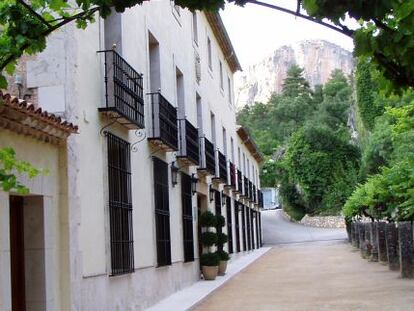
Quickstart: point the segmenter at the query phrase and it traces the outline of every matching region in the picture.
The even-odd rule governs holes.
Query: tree
[[[292,11],[274,4],[251,0],[229,0],[228,2],[243,6],[248,3],[264,6],[307,19],[339,32],[354,39],[356,56],[365,56],[370,58],[378,69],[393,83],[393,87],[401,87],[414,86],[414,67],[412,38],[414,34],[414,0],[369,1],[365,0],[297,0],[297,11]],[[1,0],[0,5],[0,60],[0,88],[5,88],[7,84],[3,70],[6,70],[9,74],[13,72],[15,63],[23,53],[33,54],[45,49],[47,36],[69,23],[76,22],[77,26],[83,29],[90,23],[95,22],[96,14],[105,19],[112,11],[121,12],[128,8],[142,4],[144,0],[78,0],[74,1],[56,0],[33,0],[29,1],[21,0]],[[175,0],[176,4],[191,10],[217,10],[224,7],[226,0]],[[352,31],[342,23],[346,15],[360,22],[360,28]],[[302,11],[302,5],[307,14]]]
[[[360,58],[358,62],[356,74],[356,80],[357,102],[358,111],[364,126],[366,129],[371,130],[373,129],[375,122],[375,118],[383,114],[383,107],[376,100],[375,94],[379,92],[379,90],[376,84],[373,79],[371,71],[372,67],[369,62],[365,59]]]
[[[309,83],[303,76],[303,68],[301,68],[295,64],[289,68],[287,72],[287,76],[283,82],[282,89],[282,95],[289,97],[299,97],[297,96],[305,97],[309,97],[310,100],[311,91]]]

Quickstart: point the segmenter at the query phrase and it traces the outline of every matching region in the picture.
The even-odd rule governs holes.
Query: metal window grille
[[[250,250],[251,250],[251,222],[250,218],[251,218],[250,208],[248,207],[246,207],[246,213],[247,231],[247,249]]]
[[[234,211],[235,229],[235,237],[236,251],[239,252],[240,252],[241,247],[240,242],[240,237],[239,214],[239,210],[240,204],[236,201],[234,199],[234,207],[235,205]]]
[[[214,191],[215,197],[214,196],[215,206],[215,213],[217,216],[222,215],[221,208],[222,208],[221,197],[221,192],[216,190]],[[222,227],[218,226],[216,228],[217,234],[222,233]],[[218,250],[223,250],[223,247],[219,245]]]
[[[228,241],[228,245],[229,253],[233,253],[233,242],[232,225],[233,221],[232,223],[231,203],[231,198],[228,196],[226,196],[226,207],[227,215],[226,213],[227,219],[227,223]]]
[[[249,185],[248,180],[246,176],[244,176],[244,196],[247,198],[249,198]]]
[[[133,232],[132,215],[131,173],[130,158],[130,144],[115,135],[108,133],[107,136],[108,160],[109,207],[110,238],[111,252],[111,275],[116,275],[134,272]]]
[[[183,231],[184,253],[184,261],[187,262],[194,261],[194,244],[193,225],[192,198],[191,183],[192,181],[190,176],[186,174],[182,173],[181,176],[182,203],[183,225]]]
[[[241,205],[242,211],[242,228],[243,246],[243,251],[246,251],[247,249],[246,231],[246,207],[243,205]]]
[[[231,161],[229,166],[230,170],[230,184],[231,186],[235,191],[236,187],[236,168],[235,166]]]
[[[158,266],[171,265],[171,252],[170,229],[169,193],[168,178],[168,164],[159,159],[154,157],[153,159],[154,165],[154,183],[155,205],[156,234],[157,254],[157,262]]]
[[[253,215],[253,211],[254,210],[250,209],[250,217],[249,215],[250,221],[250,229],[251,233],[250,242],[250,249],[253,249],[254,247],[254,224]]]

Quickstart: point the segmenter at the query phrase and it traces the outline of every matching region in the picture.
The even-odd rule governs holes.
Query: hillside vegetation
[[[299,219],[306,214],[315,215],[336,215],[342,212],[349,218],[365,215],[373,218],[406,219],[414,217],[414,172],[414,160],[411,143],[414,133],[414,94],[411,89],[399,90],[398,94],[392,91],[378,72],[373,69],[368,60],[360,60],[355,77],[347,77],[339,70],[333,71],[329,80],[325,85],[317,86],[312,90],[302,73],[302,69],[296,66],[291,67],[284,82],[282,94],[272,96],[268,103],[257,103],[243,108],[238,114],[238,121],[250,129],[266,159],[262,169],[262,186],[278,186],[284,208],[292,217]],[[351,113],[356,116],[357,137],[351,137],[354,130],[348,127],[348,120]]]

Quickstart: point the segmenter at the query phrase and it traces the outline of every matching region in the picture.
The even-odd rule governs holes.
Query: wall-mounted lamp
[[[171,175],[172,185],[174,188],[176,184],[177,186],[178,180],[178,176],[179,168],[175,165],[175,161],[174,160],[171,164]]]
[[[194,195],[197,191],[197,186],[198,178],[196,178],[194,172],[191,176],[191,187],[192,195]]]
[[[209,198],[211,203],[214,199],[214,193],[215,195],[214,189],[213,189],[211,184],[210,183],[209,190]]]

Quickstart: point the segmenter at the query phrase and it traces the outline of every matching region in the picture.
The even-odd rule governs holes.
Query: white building
[[[279,200],[279,193],[278,188],[275,188],[267,187],[261,189],[263,197],[263,208],[266,209],[274,209],[281,208]]]
[[[29,310],[141,310],[200,279],[198,229],[198,214],[208,209],[226,217],[224,232],[230,236],[226,248],[230,253],[252,250],[261,246],[261,229],[259,207],[261,203],[259,168],[262,157],[247,131],[236,125],[233,91],[233,74],[241,68],[219,14],[195,12],[180,9],[167,0],[149,2],[99,21],[82,31],[70,25],[50,38],[47,50],[27,63],[26,85],[37,94],[38,104],[50,112],[61,115],[79,127],[78,134],[70,136],[67,143],[54,152],[60,154],[52,159],[44,156],[46,146],[35,146],[37,150],[16,148],[24,159],[41,167],[49,167],[53,174],[41,177],[45,186],[31,188],[33,196],[43,202],[38,240],[43,243],[40,262],[25,249],[20,255],[28,269],[37,264],[36,276],[23,275],[20,279],[25,284],[26,295],[13,286],[13,262],[3,259],[10,255],[11,225],[8,220],[10,194],[0,193],[1,254],[0,310],[12,310],[12,299],[20,295]],[[0,140],[0,147],[7,145],[18,147],[28,138],[15,136],[13,140]],[[25,232],[34,229],[28,225],[23,220]],[[0,135],[9,136],[9,130],[0,130]]]

